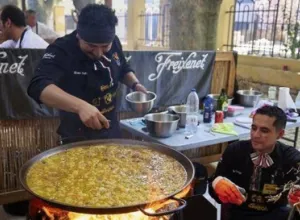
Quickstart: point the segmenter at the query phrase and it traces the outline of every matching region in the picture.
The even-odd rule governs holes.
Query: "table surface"
[[[198,127],[197,133],[188,139],[186,139],[185,130],[183,127],[175,131],[175,132],[171,137],[165,138],[160,138],[152,136],[148,133],[145,125],[142,121],[143,117],[140,118],[134,118],[121,120],[120,123],[121,128],[131,133],[135,136],[140,137],[147,141],[159,143],[167,146],[179,151],[188,150],[211,145],[237,140],[249,138],[250,132],[251,124],[243,124],[244,127],[234,125],[234,128],[238,135],[230,135],[218,133],[209,132],[213,124],[206,124],[201,121]],[[223,122],[235,122],[237,117],[248,117],[253,109],[254,108],[245,108],[241,115],[233,117],[227,117]],[[288,122],[286,128],[287,129],[295,128],[300,126],[300,117],[297,117],[297,122]],[[203,118],[202,114],[200,118]]]

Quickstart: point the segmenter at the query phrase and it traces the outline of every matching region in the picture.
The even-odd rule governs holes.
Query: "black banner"
[[[128,61],[136,72],[136,74],[141,83],[149,90],[157,94],[157,99],[155,103],[155,107],[185,103],[188,95],[192,88],[196,88],[200,99],[209,93],[211,84],[212,74],[215,57],[215,52],[209,51],[196,51],[192,52],[170,51],[129,51],[124,53]],[[43,105],[41,106],[34,102],[27,94],[27,88],[34,73],[34,70],[44,53],[44,50],[16,49],[6,50],[1,48],[0,53],[0,84],[1,88],[0,99],[1,103],[0,108],[0,119],[24,119],[36,117],[48,117],[57,116],[58,112],[52,108],[48,108]],[[124,97],[131,91],[126,87],[122,85],[119,100],[119,111],[131,111]]]

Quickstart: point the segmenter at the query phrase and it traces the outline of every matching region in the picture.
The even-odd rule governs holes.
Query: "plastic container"
[[[197,131],[198,124],[199,106],[199,98],[197,94],[195,89],[192,89],[189,95],[188,95],[186,107],[187,109],[187,113],[186,122],[185,133],[188,135],[192,135],[196,133]]]
[[[268,90],[268,99],[271,100],[277,100],[277,88],[273,86],[270,86]]]
[[[227,116],[230,117],[234,117],[239,115],[243,113],[244,107],[238,106],[230,106],[229,104],[228,108],[228,112]]]

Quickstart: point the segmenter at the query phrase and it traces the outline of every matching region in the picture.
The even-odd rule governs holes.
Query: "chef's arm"
[[[128,87],[132,89],[132,90],[139,91],[146,93],[147,93],[147,89],[141,84],[133,72],[128,72],[123,78],[123,84],[124,84]]]
[[[50,107],[51,107],[66,111],[68,112],[77,113],[80,111],[80,107],[82,107],[87,104],[85,101],[67,93],[54,84],[50,84],[42,90],[40,97],[40,101],[46,105]]]
[[[41,92],[39,97],[39,101],[47,105],[47,106],[74,113],[78,114],[81,120],[86,126],[90,128],[95,129],[109,128],[109,122],[100,112],[96,107],[81,99],[67,93],[54,84],[48,84]]]
[[[129,72],[126,74],[125,75],[122,82],[123,82],[123,85],[124,83],[127,87],[132,88],[135,83],[139,83],[139,81],[133,72]]]

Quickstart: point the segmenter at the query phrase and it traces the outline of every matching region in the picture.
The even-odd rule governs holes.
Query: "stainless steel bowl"
[[[248,107],[253,107],[259,102],[260,98],[262,95],[262,93],[258,91],[254,90],[238,90],[237,93],[238,99],[238,103],[243,106]]]
[[[169,137],[176,131],[178,124],[179,120],[179,116],[178,115],[153,113],[154,114],[149,114],[145,115],[145,122],[148,130],[151,135],[164,138]]]
[[[209,94],[207,95],[213,99],[213,111],[216,111],[217,107],[217,102],[220,95],[221,94]],[[228,97],[228,105],[231,105],[233,99],[232,97]]]
[[[148,113],[152,109],[157,96],[156,95],[155,93],[147,91],[149,92],[146,94],[142,92],[137,91],[127,94],[126,99],[126,100],[129,104],[131,109],[135,112],[139,113],[144,114]]]
[[[168,107],[168,109],[169,113],[173,114],[178,115],[180,119],[179,122],[179,127],[185,127],[186,123],[186,119],[187,113],[186,105],[178,105],[176,106],[172,106]]]

